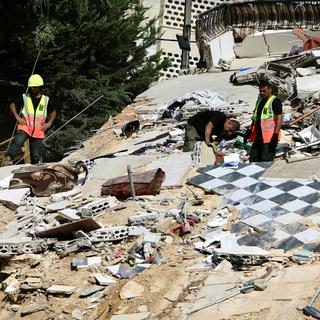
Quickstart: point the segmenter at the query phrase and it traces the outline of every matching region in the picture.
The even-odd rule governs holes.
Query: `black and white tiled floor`
[[[257,227],[263,231],[259,234],[249,235],[244,232],[237,242],[241,244],[249,244],[259,245],[266,249],[273,247],[287,250],[302,246],[312,249],[320,248],[320,233],[317,229],[320,224],[320,183],[306,180],[302,181],[276,180],[259,180],[263,173],[272,164],[268,162],[240,164],[238,169],[209,166],[199,169],[201,174],[191,179],[190,183],[205,189],[211,190],[224,196],[223,204],[230,204],[237,207],[241,219],[233,227],[233,231],[240,235],[248,226]]]

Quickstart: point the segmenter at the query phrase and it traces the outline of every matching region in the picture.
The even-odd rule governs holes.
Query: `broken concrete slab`
[[[80,220],[81,218],[79,214],[79,211],[75,209],[67,208],[58,211],[57,219],[62,218],[71,221]]]
[[[164,187],[174,187],[181,186],[189,172],[192,165],[191,152],[184,152],[182,153],[175,153],[167,157],[158,159],[159,160],[154,161],[147,166],[147,170],[151,170],[160,168],[166,173],[165,179],[162,185]]]
[[[95,293],[104,289],[106,288],[103,286],[95,285],[93,286],[92,286],[82,291],[79,296],[82,297],[86,297],[91,295]]]
[[[87,218],[72,222],[63,224],[59,226],[55,227],[45,230],[37,232],[37,236],[44,238],[65,238],[69,236],[70,237],[74,231],[81,230],[85,232],[89,232],[101,228],[101,226],[91,218]]]
[[[69,191],[59,193],[51,195],[50,198],[51,201],[54,202],[59,202],[64,200],[69,199],[73,197],[80,196],[82,193],[80,189],[75,188]]]
[[[288,163],[284,160],[275,161],[265,172],[261,177],[261,179],[274,180],[290,179],[295,180],[308,180],[314,177],[320,177],[320,172],[319,159],[313,159],[291,163]]]
[[[130,281],[123,286],[120,292],[120,297],[122,300],[131,298],[138,297],[142,296],[144,292],[144,287],[138,283],[132,280],[133,281]]]
[[[21,316],[24,316],[41,311],[43,311],[47,309],[48,308],[48,304],[46,303],[30,303],[22,308],[21,312]]]
[[[71,295],[76,289],[76,287],[75,286],[57,285],[53,285],[48,288],[47,288],[46,292],[49,294],[56,294]]]
[[[50,203],[45,206],[46,212],[54,212],[65,209],[65,208],[72,207],[70,206],[74,205],[73,201],[68,199],[66,199],[61,201]]]
[[[1,190],[0,193],[0,203],[2,203],[10,209],[14,210],[22,204],[22,203],[30,193],[30,188],[21,188],[17,189],[13,189]]]
[[[93,273],[93,275],[95,278],[98,284],[102,286],[106,286],[108,285],[115,284],[116,282],[116,280],[110,276],[99,273]]]

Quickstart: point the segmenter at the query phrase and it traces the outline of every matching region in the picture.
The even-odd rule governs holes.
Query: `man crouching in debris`
[[[280,100],[272,94],[272,88],[269,82],[261,82],[259,85],[259,95],[253,115],[251,127],[246,134],[246,137],[249,137],[249,141],[253,142],[249,158],[250,162],[273,161],[275,156],[276,147],[280,138],[280,132],[283,118],[282,111],[282,104]]]
[[[213,147],[219,143],[222,139],[234,133],[239,130],[240,126],[239,122],[235,120],[229,119],[224,113],[217,111],[204,111],[197,114],[190,118],[185,128],[185,138],[183,150],[184,152],[193,151],[196,141],[205,141],[209,145]],[[213,143],[212,136],[215,134],[216,138]]]

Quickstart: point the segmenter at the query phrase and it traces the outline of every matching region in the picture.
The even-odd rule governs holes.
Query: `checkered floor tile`
[[[205,189],[213,191],[224,196],[223,203],[232,205],[237,207],[240,216],[240,220],[237,224],[233,226],[233,232],[240,233],[243,231],[243,225],[261,228],[266,233],[263,235],[245,235],[240,239],[242,243],[249,245],[253,243],[257,244],[261,240],[260,245],[266,248],[274,247],[288,250],[300,246],[313,244],[319,242],[317,246],[320,251],[320,233],[314,228],[307,226],[312,224],[320,226],[320,182],[305,181],[275,180],[259,180],[263,173],[272,164],[268,162],[260,163],[240,164],[238,169],[210,166],[197,170],[202,173],[190,180],[190,183]],[[305,224],[306,220],[312,223]],[[269,237],[269,241],[265,240]]]

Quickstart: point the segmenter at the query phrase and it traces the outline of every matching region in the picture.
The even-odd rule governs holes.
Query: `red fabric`
[[[132,174],[132,177],[134,185],[135,193],[137,196],[142,195],[155,195],[160,193],[161,186],[165,178],[165,172],[159,169],[136,173]],[[110,179],[103,184],[101,191],[101,195],[109,195],[114,196],[118,198],[127,198],[131,196],[130,184],[128,176],[121,176],[121,177]]]

